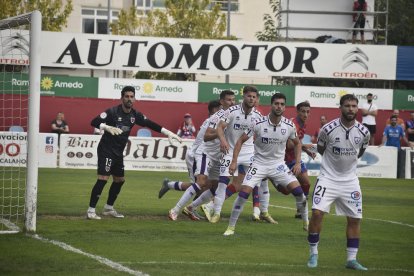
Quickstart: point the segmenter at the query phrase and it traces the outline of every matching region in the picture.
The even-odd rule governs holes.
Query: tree
[[[111,24],[112,34],[164,37],[189,38],[206,39],[225,39],[224,33],[226,29],[226,17],[220,10],[220,5],[213,5],[210,11],[211,0],[165,0],[165,9],[156,9],[148,13],[146,17],[139,17],[135,8],[133,7],[127,11],[121,11],[119,15],[119,21]],[[135,78],[169,79],[190,80],[194,79],[194,74],[185,74],[179,73],[175,74],[165,73],[143,72],[138,72]]]
[[[276,28],[276,24],[275,15],[278,13],[279,9],[279,1],[275,0],[269,0],[269,3],[271,7],[273,14],[273,15],[268,14],[264,14],[263,18],[264,24],[264,30],[256,33],[256,38],[260,41],[275,41],[279,38],[279,34]],[[280,24],[280,19],[279,22]]]
[[[42,14],[42,30],[47,31],[61,31],[63,27],[67,25],[67,20],[73,9],[72,0],[67,0],[65,5],[63,7],[62,0],[10,0],[6,1],[0,1],[0,19],[2,19],[30,12],[35,10],[39,10]]]

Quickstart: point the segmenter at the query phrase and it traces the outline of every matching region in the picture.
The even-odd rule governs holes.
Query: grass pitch
[[[126,215],[125,219],[104,218],[100,221],[90,221],[85,219],[91,189],[96,180],[95,170],[41,169],[39,176],[37,233],[43,241],[24,234],[0,235],[0,275],[45,275],[49,274],[68,275],[124,275],[128,273],[159,275],[341,275],[358,273],[344,268],[346,257],[345,218],[332,215],[325,215],[319,248],[319,268],[309,270],[305,265],[308,257],[307,235],[301,228],[301,220],[293,219],[295,202],[292,196],[284,196],[270,187],[271,199],[269,211],[279,221],[278,225],[250,222],[251,203],[247,204],[236,228],[236,235],[232,237],[223,237],[235,196],[225,202],[220,223],[194,222],[181,215],[176,223],[167,219],[168,211],[183,193],[171,190],[162,199],[158,199],[158,191],[164,178],[188,180],[185,173],[145,172],[126,172],[127,180],[115,205],[117,210]],[[370,269],[363,274],[380,275],[402,275],[414,273],[414,184],[412,180],[370,179],[360,179],[363,193],[364,215],[358,260]],[[106,201],[110,181],[105,188],[97,207],[99,213]],[[50,242],[61,242],[83,253],[68,251]],[[123,272],[104,264],[113,261],[127,270]]]

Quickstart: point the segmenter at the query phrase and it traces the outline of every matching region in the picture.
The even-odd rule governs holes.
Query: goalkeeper
[[[174,139],[181,143],[181,139],[175,134],[147,118],[140,112],[133,109],[133,104],[135,100],[135,88],[131,86],[125,86],[121,92],[121,104],[108,109],[92,120],[91,125],[104,131],[97,150],[98,158],[98,175],[97,180],[91,192],[89,207],[87,211],[87,219],[102,219],[96,213],[95,209],[104,187],[112,174],[113,181],[109,190],[109,195],[102,214],[107,216],[111,216],[117,218],[123,218],[124,216],[116,211],[113,207],[115,201],[125,181],[124,174],[123,152],[128,140],[129,135],[132,128],[135,124],[149,128],[168,136],[171,144]]]

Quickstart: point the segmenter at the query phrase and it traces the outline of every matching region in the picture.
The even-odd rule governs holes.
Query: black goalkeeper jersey
[[[150,120],[144,115],[132,108],[130,113],[125,113],[122,108],[122,104],[108,109],[92,120],[91,125],[94,127],[99,128],[100,124],[104,123],[109,126],[120,128],[123,132],[119,135],[112,135],[105,131],[102,137],[98,146],[98,151],[104,151],[110,153],[114,156],[118,157],[122,157],[124,149],[128,141],[129,136],[132,128],[135,124],[142,126],[147,127],[155,131],[160,132],[162,127],[156,123]]]

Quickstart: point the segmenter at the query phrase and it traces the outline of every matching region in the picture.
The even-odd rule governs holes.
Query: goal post
[[[6,19],[0,20],[0,95],[3,102],[0,107],[0,133],[4,134],[0,138],[0,164],[1,168],[0,199],[0,233],[13,233],[21,231],[22,226],[26,232],[36,232],[38,172],[39,156],[38,158],[40,99],[41,51],[40,42],[42,19],[40,11],[34,11],[29,13]],[[14,88],[13,83],[16,80],[28,80],[27,90],[20,88]],[[20,133],[21,128],[25,131]]]

